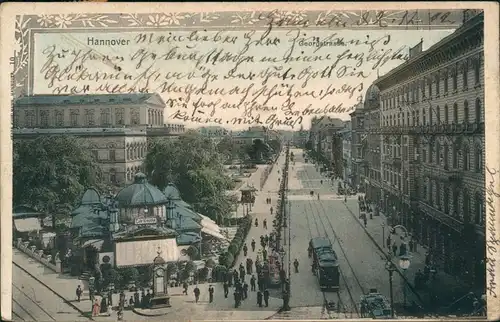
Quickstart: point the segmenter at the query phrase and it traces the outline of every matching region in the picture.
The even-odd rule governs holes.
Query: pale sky
[[[126,92],[128,88],[148,88],[150,92],[158,92],[165,101],[174,100],[174,107],[166,110],[166,123],[183,123],[181,119],[173,119],[173,115],[177,109],[189,116],[196,108],[205,114],[195,113],[204,120],[212,114],[211,119],[221,119],[222,126],[235,129],[247,128],[253,124],[234,125],[234,119],[244,115],[246,105],[247,119],[258,114],[257,107],[264,105],[268,107],[268,111],[260,110],[263,124],[272,113],[277,115],[270,120],[285,120],[286,116],[282,106],[293,105],[292,110],[299,113],[310,106],[315,109],[341,105],[346,108],[356,104],[360,96],[364,98],[367,88],[377,78],[376,57],[389,57],[399,49],[401,58],[408,54],[408,48],[414,46],[423,38],[424,51],[454,30],[410,30],[406,31],[382,30],[373,31],[311,30],[272,30],[267,39],[271,44],[258,46],[254,43],[263,35],[261,31],[251,35],[246,31],[229,31],[221,33],[218,41],[191,41],[185,39],[192,31],[182,31],[151,29],[153,39],[176,36],[169,42],[166,38],[162,44],[137,44],[135,40],[139,32],[102,33],[40,33],[35,35],[33,94],[54,94],[64,85],[75,86],[80,90],[88,84],[88,93],[104,93],[115,88]],[[358,38],[360,42],[379,40],[376,44],[322,46],[306,46],[297,39],[292,49],[293,39],[299,36],[310,41],[311,37],[330,38],[343,38],[345,43]],[[95,77],[95,73],[112,73],[116,74],[119,66],[121,80],[67,80],[67,73],[77,75],[84,70]],[[236,64],[234,58],[246,45],[249,40],[248,50],[242,55],[235,75],[256,74],[250,79],[223,79]],[[218,50],[224,50],[219,59],[227,52],[232,56],[216,63],[199,63],[195,61],[207,56],[213,49],[212,58]],[[211,75],[217,75],[218,79],[207,82],[205,93],[185,94],[186,85],[195,90],[201,87],[205,80],[200,76],[207,72]],[[310,62],[282,61],[287,52],[291,52],[291,57],[321,56],[323,60]],[[123,41],[129,45],[106,46],[89,44],[88,38]],[[389,60],[377,68],[381,76],[402,63],[401,59]],[[71,63],[75,59],[74,50],[83,54],[90,51],[93,57]],[[165,54],[175,52],[191,60],[164,59]],[[349,113],[327,113],[328,116],[349,120]],[[342,75],[343,71],[362,72],[366,78]],[[217,32],[200,30],[198,36],[214,37]],[[303,116],[302,124],[305,129],[309,128],[311,116]],[[198,124],[187,121],[186,127],[216,125],[215,123]],[[276,77],[276,70],[282,75],[287,69],[289,79],[283,80]],[[331,75],[320,78],[326,67],[332,67]],[[346,49],[351,53],[352,59],[344,58],[336,62],[342,53],[347,57]],[[115,57],[113,62],[102,62],[102,56]],[[275,62],[259,62],[265,57],[274,58]],[[274,122],[275,128],[293,130],[288,126],[279,126]],[[130,75],[133,79],[123,80],[124,73]],[[194,78],[186,79],[189,72],[194,72]],[[300,128],[300,123],[295,123],[294,131]],[[62,50],[69,50],[62,59]],[[218,88],[219,92],[206,94]],[[283,95],[274,95],[278,89]],[[285,92],[290,88],[292,97]],[[225,39],[233,43],[221,43]],[[188,98],[187,106],[182,106]],[[270,111],[271,106],[278,110]],[[62,72],[66,68],[69,73]],[[145,59],[138,65],[141,58]]]

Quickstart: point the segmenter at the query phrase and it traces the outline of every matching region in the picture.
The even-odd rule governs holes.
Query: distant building
[[[166,106],[161,97],[156,94],[144,94],[106,94],[84,95],[38,95],[22,97],[14,101],[13,122],[13,140],[32,139],[42,135],[75,135],[89,140],[96,147],[93,152],[101,166],[107,179],[113,184],[119,185],[131,183],[136,172],[142,171],[142,164],[147,152],[147,136],[169,136],[175,133],[181,133],[185,130],[183,125],[165,125],[163,120]]]
[[[324,161],[328,163],[328,167],[333,171],[336,176],[341,176],[343,172],[342,167],[342,139],[339,133],[344,127],[344,123],[341,119],[335,118],[331,118],[327,116],[324,116],[320,118],[313,118],[311,122],[310,136],[309,139],[312,145],[313,150],[323,157]]]
[[[219,126],[208,126],[204,127],[201,127],[196,130],[204,137],[208,138],[212,140],[212,142],[217,143],[221,141],[224,137],[230,136],[232,135],[232,131]]]
[[[351,121],[346,121],[344,129],[340,130],[339,133],[342,139],[342,154],[343,172],[341,176],[343,178],[344,182],[348,184],[348,185],[352,185],[352,172],[351,165],[352,167],[351,146],[351,135],[352,137],[351,128]]]
[[[162,138],[175,139],[186,132],[186,129],[184,124],[176,124],[166,123],[168,124],[163,124],[163,127],[148,127],[146,130],[148,139],[158,138]]]

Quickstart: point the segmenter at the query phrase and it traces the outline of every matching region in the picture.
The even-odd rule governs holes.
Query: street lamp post
[[[395,316],[394,311],[394,307],[393,288],[393,282],[392,278],[393,276],[393,272],[397,269],[396,267],[389,257],[388,256],[387,261],[385,267],[386,269],[389,273],[390,296],[391,310],[391,318],[394,318]]]
[[[406,272],[410,265],[410,260],[409,256],[405,255],[404,255],[400,257],[399,264],[403,272],[404,279],[403,280],[403,292],[404,300],[403,304],[405,308],[407,303],[406,286]]]

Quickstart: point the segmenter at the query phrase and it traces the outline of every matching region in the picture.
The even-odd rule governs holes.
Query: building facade
[[[203,136],[210,139],[210,140],[216,144],[221,141],[224,137],[232,135],[232,131],[219,126],[204,126],[206,127],[201,127],[196,130]]]
[[[464,23],[452,34],[446,37],[425,51],[414,51],[409,60],[373,82],[380,94],[380,128],[372,127],[369,135],[382,137],[380,142],[382,186],[380,190],[380,208],[391,217],[392,224],[402,224],[410,230],[420,242],[429,246],[433,262],[446,272],[472,284],[484,285],[485,275],[485,230],[484,129],[484,58],[483,53],[484,17],[482,13],[474,15],[466,10],[464,14]]]
[[[352,163],[351,150],[351,121],[346,121],[344,129],[339,132],[342,138],[342,155],[343,169],[342,178],[344,182],[348,185],[352,185],[352,179],[351,181],[352,174],[351,167]]]
[[[333,171],[335,176],[341,176],[343,172],[342,149],[342,137],[340,133],[344,128],[344,122],[340,119],[327,117],[313,118],[311,122],[310,136],[309,139],[312,149],[322,158],[324,163]]]
[[[100,165],[106,180],[113,185],[122,185],[133,181],[134,174],[143,170],[143,161],[146,156],[147,150],[147,134],[145,129],[123,128],[79,128],[73,129],[69,128],[67,129],[13,129],[13,140],[19,140],[34,139],[37,137],[45,135],[68,135],[77,136],[85,139],[88,143],[95,158]]]
[[[147,153],[147,133],[153,135],[156,130],[172,132],[184,129],[177,125],[173,127],[164,125],[163,119],[166,105],[158,94],[139,94],[59,95],[38,95],[21,97],[14,102],[13,119],[13,140],[33,138],[42,135],[74,135],[87,139],[93,146],[92,150],[104,173],[109,182],[116,185],[128,184],[132,182],[135,173],[141,171],[143,162]]]
[[[352,172],[351,183],[352,187],[362,192],[363,187],[361,177],[364,177],[365,170],[364,166],[365,162],[364,157],[366,153],[366,135],[364,131],[365,126],[364,121],[365,116],[363,109],[364,107],[362,103],[356,105],[354,111],[350,113],[351,121],[351,168]]]

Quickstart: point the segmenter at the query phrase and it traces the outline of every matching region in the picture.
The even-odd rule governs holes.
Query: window
[[[475,196],[475,210],[474,223],[477,225],[484,225],[485,221],[485,215],[484,202],[482,197],[480,193],[476,193]]]
[[[426,83],[425,79],[422,79],[421,82],[421,89],[422,97],[424,98],[426,97],[425,92],[425,81]]]
[[[432,107],[429,107],[429,124],[432,125],[433,125],[433,111]]]
[[[453,148],[453,168],[456,169],[458,168],[458,149],[455,145]]]
[[[435,77],[436,87],[436,95],[439,95],[440,93],[440,75],[438,75]]]
[[[101,112],[101,125],[105,126],[110,124],[110,113],[109,109],[103,109]]]
[[[448,169],[449,165],[448,158],[449,149],[447,145],[445,145],[443,149],[443,160],[444,168],[447,169]]]
[[[95,124],[95,113],[93,109],[87,109],[85,112],[85,121],[87,126],[94,126]]]
[[[116,151],[113,149],[112,148],[109,152],[109,158],[111,161],[115,161],[116,159]]]
[[[457,90],[458,86],[457,81],[457,69],[455,66],[455,70],[454,68],[452,78],[453,84],[453,89],[454,91]]]
[[[447,71],[444,76],[444,93],[447,93],[448,91],[448,82],[449,76]]]
[[[433,145],[429,145],[429,158],[428,162],[431,163],[433,163],[433,155],[434,149]]]
[[[109,176],[109,181],[114,184],[117,183],[116,177],[116,173],[115,169],[110,169]]]
[[[470,158],[469,156],[470,152],[468,147],[464,147],[463,152],[463,170],[468,171],[470,168]]]
[[[463,217],[465,222],[470,222],[471,206],[470,198],[469,194],[467,190],[464,190],[463,195],[463,206],[462,204],[463,212]]]
[[[449,214],[450,206],[449,208],[450,199],[449,201],[450,196],[449,189],[450,188],[444,187],[443,194],[444,212],[447,214]]]
[[[479,98],[477,98],[475,102],[475,119],[476,123],[480,123],[481,121],[481,116],[482,112],[481,109],[481,102]]]
[[[135,109],[131,111],[131,124],[134,125],[138,125],[140,123],[140,119],[139,112]]]
[[[468,65],[467,61],[465,61],[463,67],[463,72],[462,70],[463,78],[463,88],[466,89],[468,88]]]
[[[432,78],[429,77],[428,82],[428,86],[429,98],[433,97],[432,96]]]
[[[437,182],[435,184],[435,189],[436,205],[437,209],[441,210],[442,208],[441,201],[441,197],[440,184],[441,183]]]
[[[56,111],[55,114],[55,122],[57,127],[63,127],[64,125],[64,115],[63,111]]]
[[[79,124],[78,120],[79,114],[77,110],[72,110],[70,113],[70,125],[74,127],[79,125],[78,122]]]
[[[423,149],[422,152],[422,162],[426,162],[427,158],[427,154],[425,149]]]
[[[448,124],[449,118],[449,112],[448,105],[445,105],[444,108],[444,123],[447,124]]]
[[[479,58],[475,60],[474,67],[474,75],[475,83],[476,85],[480,83],[480,72],[481,62],[480,58]]]
[[[460,193],[458,189],[454,189],[453,194],[453,205],[454,215],[458,216],[459,210],[459,195]]]
[[[34,127],[35,125],[35,115],[34,111],[25,111],[25,119],[26,127]]]
[[[431,205],[432,206],[434,202],[433,193],[433,186],[432,181],[430,181],[428,182],[429,190],[429,197],[428,195],[429,205]]]
[[[48,111],[44,110],[42,111],[40,111],[40,127],[42,127],[43,128],[48,127]]]
[[[92,153],[95,160],[98,161],[99,159],[99,157],[98,150],[92,150]]]
[[[440,107],[438,106],[436,106],[436,124],[441,124],[440,116],[441,112],[440,111]]]
[[[478,148],[476,148],[475,155],[475,171],[478,173],[482,173],[483,169],[483,165],[482,160],[483,159],[482,154],[482,149]]]
[[[464,102],[464,123],[469,123],[469,111],[468,102],[466,99]]]
[[[457,103],[454,103],[453,108],[453,122],[454,124],[458,124],[458,107]]]
[[[426,125],[426,111],[424,108],[422,111],[422,124],[425,125]]]
[[[439,165],[441,165],[442,159],[440,154],[441,152],[441,148],[439,142],[436,142],[436,148],[435,146],[436,156],[436,163]]]

